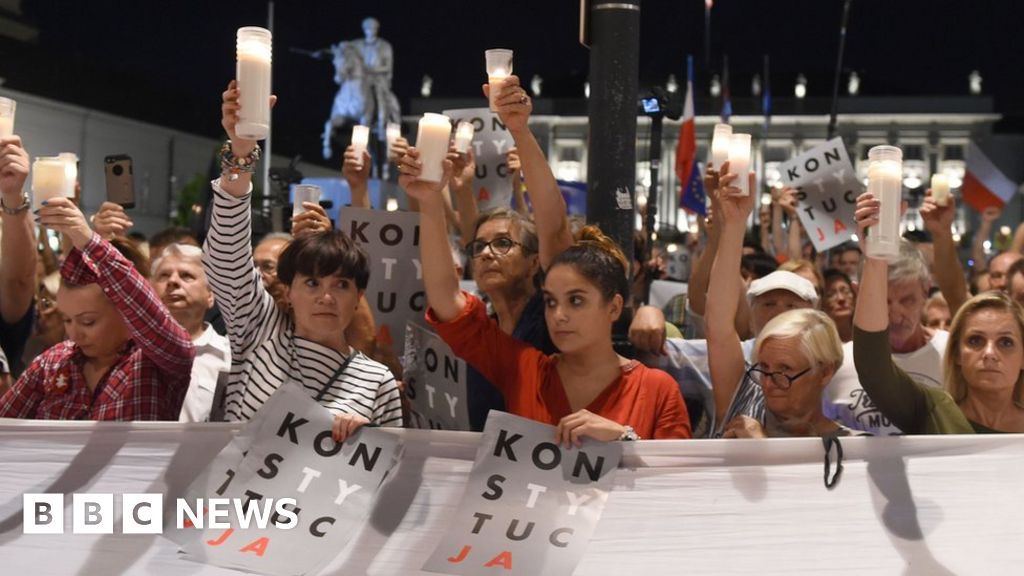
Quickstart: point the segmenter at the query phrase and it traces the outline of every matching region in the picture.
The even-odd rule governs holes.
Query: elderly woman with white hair
[[[191,373],[191,381],[178,419],[183,422],[202,422],[209,419],[215,397],[218,377],[223,372],[230,372],[231,364],[230,344],[227,337],[217,333],[211,325],[205,321],[206,313],[214,306],[214,296],[208,284],[202,261],[203,253],[200,248],[189,244],[175,243],[164,248],[160,257],[153,262],[150,281],[160,299],[170,312],[171,316],[189,333],[196,351]]]
[[[822,410],[822,392],[843,361],[842,346],[834,323],[821,311],[806,308],[792,309],[775,316],[758,332],[751,363],[748,368],[734,320],[743,283],[738,273],[747,219],[752,209],[752,195],[739,195],[734,183],[740,175],[730,174],[725,163],[717,194],[721,205],[720,219],[722,228],[708,291],[716,296],[707,300],[706,328],[716,419],[711,432],[712,437],[745,438],[851,435],[851,430],[826,417]]]

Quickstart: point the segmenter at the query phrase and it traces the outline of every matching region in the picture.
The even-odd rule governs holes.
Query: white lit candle
[[[272,50],[272,37],[270,31],[259,27],[243,27],[238,29],[236,51],[237,57],[236,78],[240,95],[239,102],[241,106],[235,130],[239,137],[254,140],[264,139],[269,135],[270,125],[271,68]]]
[[[386,141],[389,155],[390,155],[394,142],[401,137],[401,125],[397,123],[388,123],[386,127]]]
[[[730,138],[730,143],[728,153],[729,173],[738,175],[735,184],[740,190],[742,195],[749,195],[750,191],[749,186],[750,156],[751,158],[751,135],[747,134],[732,134]]]
[[[362,167],[362,162],[363,156],[367,148],[369,136],[369,127],[362,125],[357,125],[353,127],[352,132],[351,144],[357,157],[360,168]]]
[[[730,140],[732,133],[732,126],[720,123],[715,125],[713,135],[711,147],[711,164],[715,170],[720,170],[722,165],[729,159]]]
[[[37,157],[32,166],[32,180],[33,208],[37,210],[41,206],[43,201],[65,195],[67,176],[67,162],[59,157]]]
[[[902,166],[902,150],[893,146],[875,146],[869,150],[868,184],[867,191],[880,201],[879,223],[868,229],[866,243],[866,256],[878,259],[892,259],[898,257],[900,244],[900,231],[899,231],[903,173]]]
[[[6,98],[0,97],[0,138],[11,137],[14,133],[14,125],[16,106],[16,101]]]
[[[485,55],[489,87],[489,103],[491,111],[496,111],[495,100],[498,97],[502,84],[506,78],[512,74],[513,68],[513,51],[506,49],[492,49],[485,51]]]
[[[450,119],[444,115],[432,113],[425,113],[419,122],[415,147],[420,151],[420,160],[422,164],[422,170],[419,180],[430,182],[440,182],[443,176],[443,162],[447,155],[452,129]]]
[[[473,139],[475,132],[474,126],[469,122],[462,121],[458,124],[455,136],[455,147],[457,152],[461,154],[466,154],[468,151]]]
[[[66,162],[66,175],[64,195],[70,198],[74,198],[75,194],[75,186],[78,174],[78,158],[76,154],[72,153],[61,153],[57,156]]]
[[[931,186],[932,196],[937,206],[948,206],[950,194],[950,185],[947,176],[943,174],[933,174],[931,178]]]

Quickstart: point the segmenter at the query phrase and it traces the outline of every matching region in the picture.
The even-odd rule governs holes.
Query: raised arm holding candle
[[[419,179],[426,182],[440,182],[444,171],[443,164],[447,154],[452,128],[450,120],[447,116],[433,113],[426,113],[419,122],[416,144],[422,169]]]
[[[65,160],[58,157],[37,157],[32,166],[32,182],[33,210],[38,210],[44,201],[54,198],[64,196],[67,188],[66,182],[67,178],[67,166]]]
[[[455,149],[460,154],[466,154],[473,140],[475,129],[472,123],[463,121],[458,124],[455,135]]]

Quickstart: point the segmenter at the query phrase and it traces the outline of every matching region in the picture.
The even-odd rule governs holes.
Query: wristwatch
[[[630,425],[626,425],[622,434],[618,440],[621,441],[637,441],[641,439],[640,437]]]
[[[25,212],[30,208],[30,200],[27,193],[23,192],[21,196],[23,202],[19,206],[12,208],[7,206],[3,201],[3,197],[0,195],[0,208],[4,214],[15,215]]]

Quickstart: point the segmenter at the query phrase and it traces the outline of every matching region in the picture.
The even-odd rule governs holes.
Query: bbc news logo
[[[280,529],[291,529],[297,526],[297,501],[293,498],[270,499],[230,498],[197,498],[193,504],[183,498],[177,498],[175,506],[175,526],[179,529],[197,528],[224,529],[236,528],[247,529],[252,525],[262,530],[272,525]],[[125,534],[161,534],[164,529],[164,495],[157,493],[131,493],[121,495],[120,516],[121,532]],[[72,534],[113,534],[116,512],[114,493],[74,493],[72,497]],[[23,534],[64,534],[65,493],[25,493],[23,497]]]

